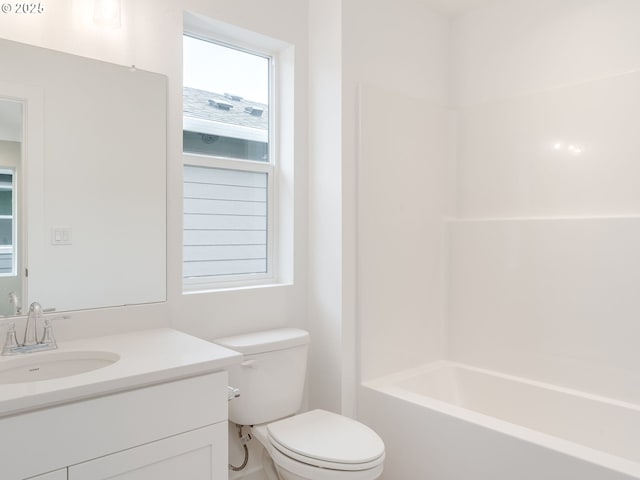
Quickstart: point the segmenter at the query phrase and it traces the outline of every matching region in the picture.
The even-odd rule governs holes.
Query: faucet
[[[24,336],[23,346],[29,346],[37,344],[37,325],[38,319],[42,317],[42,307],[38,302],[34,302],[30,305],[25,329]]]
[[[43,310],[41,306],[38,302],[34,302],[30,305],[24,335],[24,339],[22,344],[18,343],[15,328],[15,324],[11,324],[7,333],[5,344],[2,350],[2,355],[13,355],[55,349],[57,348],[57,344],[53,334],[51,319],[45,319],[44,331],[40,342],[37,338],[37,325],[38,319],[42,317]]]
[[[11,291],[8,295],[9,298],[9,302],[12,307],[13,311],[13,315],[19,315],[22,313],[22,309],[17,295],[15,292]]]

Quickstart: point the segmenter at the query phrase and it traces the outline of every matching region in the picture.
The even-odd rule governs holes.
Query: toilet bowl
[[[287,480],[311,479],[326,480],[372,480],[381,476],[384,457],[384,445],[375,432],[364,425],[346,417],[322,410],[314,410],[264,425],[254,426],[253,431],[255,436],[270,454],[282,479]]]
[[[233,423],[252,426],[253,435],[264,447],[273,461],[280,480],[375,480],[382,474],[385,453],[383,441],[372,429],[350,418],[323,410],[315,410],[295,415],[301,404],[306,368],[306,359],[309,337],[307,331],[296,329],[279,329],[219,339],[215,342],[244,354],[243,362],[229,371],[229,383],[240,388],[241,396],[230,403],[229,418]]]

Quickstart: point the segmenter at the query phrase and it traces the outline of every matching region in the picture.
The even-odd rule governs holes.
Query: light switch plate
[[[72,229],[69,227],[52,227],[52,239],[51,241],[52,245],[72,245]]]

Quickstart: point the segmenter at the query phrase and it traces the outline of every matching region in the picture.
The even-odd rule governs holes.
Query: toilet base
[[[266,448],[263,448],[261,461],[263,470],[266,476],[267,480],[282,480],[281,475],[277,471],[276,467],[270,454]]]
[[[279,480],[308,480],[284,469],[276,466],[276,468],[278,472]]]

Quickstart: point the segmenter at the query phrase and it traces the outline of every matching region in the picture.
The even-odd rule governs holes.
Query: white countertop
[[[57,343],[59,349],[41,353],[45,354],[58,351],[98,351],[111,352],[121,356],[118,361],[106,367],[80,374],[61,378],[17,384],[0,384],[0,417],[35,409],[139,387],[222,370],[241,361],[242,355],[234,351],[169,328],[162,328]],[[17,357],[0,356],[0,368]],[[39,353],[28,353],[18,357],[31,356],[36,357]]]

